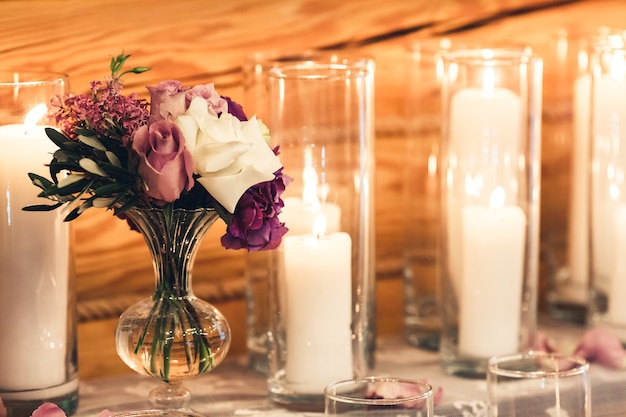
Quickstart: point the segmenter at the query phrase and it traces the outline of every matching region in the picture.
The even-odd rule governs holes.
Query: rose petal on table
[[[103,409],[98,415],[98,417],[112,417],[113,415],[113,413],[107,409]]]
[[[544,332],[538,331],[535,337],[533,345],[531,350],[552,353],[556,352],[555,342],[552,338],[548,336],[548,334]]]
[[[32,413],[32,417],[66,417],[65,412],[59,407],[55,404],[50,402],[45,402],[40,406]]]
[[[584,333],[579,343],[574,351],[574,355],[580,356],[593,363],[597,363],[604,366],[615,369],[626,369],[626,353],[620,340],[611,332],[607,329],[598,327],[589,330]]]
[[[1,398],[0,399],[0,417],[7,417],[7,410],[4,405]]]
[[[373,398],[396,399],[422,395],[424,393],[420,390],[405,384],[395,384],[381,383],[376,385],[372,391],[368,394],[368,398]],[[433,403],[435,406],[439,404],[443,396],[443,390],[441,386],[436,389],[433,388],[434,392],[433,397]],[[426,382],[430,384],[427,380]]]

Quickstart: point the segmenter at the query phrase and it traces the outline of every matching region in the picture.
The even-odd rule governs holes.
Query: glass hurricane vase
[[[161,415],[171,411],[175,414],[195,415],[189,408],[190,393],[182,384],[184,379],[210,372],[225,359],[230,343],[230,330],[227,320],[214,306],[195,297],[191,287],[192,265],[202,239],[210,227],[219,217],[213,209],[181,210],[153,209],[134,209],[127,212],[127,216],[131,222],[143,235],[151,253],[156,277],[156,288],[152,297],[143,300],[127,309],[121,316],[116,331],[116,345],[118,354],[127,365],[138,373],[157,378],[163,382],[149,393],[154,414]]]

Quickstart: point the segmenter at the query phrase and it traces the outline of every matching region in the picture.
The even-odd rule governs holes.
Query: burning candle
[[[305,148],[304,153],[304,168],[302,172],[302,179],[303,185],[302,198],[294,197],[288,197],[284,198],[284,207],[281,214],[281,220],[289,227],[289,236],[306,234],[310,234],[315,220],[319,214],[323,214],[326,224],[325,233],[330,234],[340,231],[341,208],[337,205],[325,201],[326,197],[322,191],[326,187],[320,186],[318,174],[313,165],[313,160],[312,153],[310,148]]]
[[[341,211],[338,205],[331,203],[325,203],[307,204],[306,200],[295,197],[288,197],[284,199],[284,207],[281,216],[281,220],[289,227],[289,236],[306,234],[310,234],[312,227],[317,216],[321,213],[327,221],[327,233],[334,233],[340,231],[340,223]]]
[[[509,166],[503,166],[496,177],[497,181],[504,183],[515,180],[516,172],[515,165],[516,161],[515,157],[519,150],[521,130],[521,98],[511,90],[494,86],[497,78],[493,67],[486,67],[483,72],[482,87],[471,87],[460,90],[453,95],[450,106],[450,140],[452,144],[458,151],[456,157],[460,164],[484,164],[488,167],[491,162],[490,156],[495,150],[503,160],[509,160]],[[507,199],[512,199],[514,195],[507,195]],[[488,204],[488,196],[484,203]]]
[[[624,162],[626,137],[624,126],[626,118],[626,63],[623,55],[615,54],[611,56],[609,71],[601,76],[594,79],[593,104],[593,170],[591,203],[592,225],[591,231],[594,281],[597,289],[606,291],[608,302],[608,315],[610,320],[622,324],[626,324],[626,313],[620,311],[626,302],[626,293],[621,282],[625,277],[621,251],[626,247],[626,239],[623,227],[625,223],[624,176],[626,166]]]
[[[484,358],[518,351],[524,265],[526,216],[519,206],[505,204],[504,193],[501,188],[496,188],[492,194],[490,206],[468,206],[462,210],[462,268],[459,293],[459,352],[465,355]]]
[[[463,209],[471,198],[473,204],[478,204],[487,207],[491,204],[489,194],[481,193],[481,189],[493,189],[497,187],[509,204],[516,204],[517,196],[514,190],[509,190],[507,185],[517,183],[517,170],[515,165],[520,146],[522,102],[519,96],[509,89],[496,87],[496,74],[493,66],[486,66],[482,73],[482,87],[472,87],[461,89],[452,96],[450,106],[450,147],[455,149],[454,157],[459,171],[464,172],[465,178],[459,185],[463,190],[463,195],[450,200],[448,206],[449,227],[448,232],[450,267],[455,288],[461,288],[460,279],[464,273],[462,240],[458,238],[463,226]],[[492,56],[490,50],[483,50],[483,57],[487,59]],[[492,165],[494,158],[502,162],[496,166]]]
[[[613,263],[613,269],[610,283],[610,287],[608,309],[608,315],[613,323],[626,324],[626,310],[623,303],[626,302],[626,259],[623,255],[626,250],[626,204],[621,204],[616,209],[613,217],[614,221],[612,230],[615,236],[613,245],[608,245],[606,249],[611,251],[610,253]]]
[[[0,390],[15,391],[42,389],[56,386],[66,381],[65,368],[67,347],[69,248],[69,228],[62,220],[62,214],[57,211],[44,213],[21,211],[24,206],[46,202],[37,197],[38,191],[28,178],[28,172],[40,172],[49,161],[55,147],[47,137],[42,126],[29,126],[25,124],[0,126],[0,143],[3,150],[0,156],[0,273],[0,367]]]
[[[284,265],[286,339],[286,381],[294,392],[317,394],[321,393],[326,385],[333,381],[352,378],[353,374],[351,316],[352,297],[351,238],[347,233],[340,232],[324,235],[325,222],[323,216],[319,216],[315,222],[313,234],[288,236],[283,241],[284,255],[283,259]]]
[[[570,205],[570,225],[568,250],[572,285],[559,289],[564,297],[580,303],[585,303],[588,283],[588,231],[589,223],[588,219],[589,195],[588,191],[589,177],[588,171],[589,167],[590,115],[590,100],[591,78],[587,73],[577,78],[574,84],[574,134],[571,196]]]

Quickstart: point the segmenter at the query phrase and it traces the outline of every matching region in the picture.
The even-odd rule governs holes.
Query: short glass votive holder
[[[384,416],[391,417],[395,416],[430,417],[434,416],[433,389],[431,385],[423,381],[403,379],[391,377],[366,377],[359,379],[347,380],[331,383],[325,389],[325,416],[351,415],[356,416]]]
[[[0,399],[7,411],[8,417],[28,417],[43,402],[54,402],[69,416],[76,411],[78,403],[78,379],[76,349],[76,305],[73,264],[70,253],[71,233],[68,223],[63,221],[64,214],[58,211],[42,212],[22,211],[25,206],[44,204],[48,201],[38,197],[39,189],[34,186],[28,174],[44,169],[56,147],[45,133],[45,128],[55,124],[48,114],[53,98],[68,91],[68,75],[15,70],[0,70],[0,144],[3,150],[0,156]]]
[[[374,243],[372,191],[373,169],[373,60],[335,59],[332,63],[325,57],[298,62],[276,63],[268,74],[269,111],[266,122],[284,168],[283,173],[293,179],[283,196],[284,206],[281,218],[289,229],[280,247],[272,253],[269,299],[270,313],[269,391],[272,401],[290,404],[323,404],[324,387],[333,381],[363,376],[370,370],[375,340]]]
[[[626,50],[622,38],[615,42],[607,43],[597,46],[591,56],[591,147],[589,208],[590,212],[590,246],[591,294],[588,320],[591,325],[608,327],[621,339],[622,343],[626,342],[626,259],[623,254],[626,249],[626,184],[624,180],[626,172]]]
[[[567,417],[591,417],[591,388],[589,378],[589,365],[587,361],[577,357],[533,351],[526,353],[521,353],[491,358],[488,363],[487,382],[489,417],[537,416],[541,415]]]
[[[440,358],[443,369],[450,374],[469,377],[484,377],[489,357],[525,350],[532,340],[536,328],[539,227],[541,85],[542,77],[541,60],[525,49],[459,49],[444,55],[443,99],[443,133],[441,165],[442,186],[441,197],[440,280],[441,288],[440,299],[442,326]]]

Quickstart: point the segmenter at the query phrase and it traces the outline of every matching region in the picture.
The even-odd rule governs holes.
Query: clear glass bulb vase
[[[227,320],[214,306],[194,296],[191,286],[191,274],[194,259],[203,237],[219,216],[213,209],[186,210],[182,209],[166,210],[154,209],[133,209],[126,213],[130,221],[143,235],[151,252],[156,278],[156,289],[152,297],[143,300],[127,309],[121,316],[116,331],[116,345],[118,354],[125,363],[136,372],[160,379],[163,383],[150,392],[150,401],[157,414],[162,415],[164,410],[181,411],[189,415],[195,414],[188,408],[190,393],[182,384],[183,380],[209,372],[219,365],[226,356],[230,343],[230,330]]]

